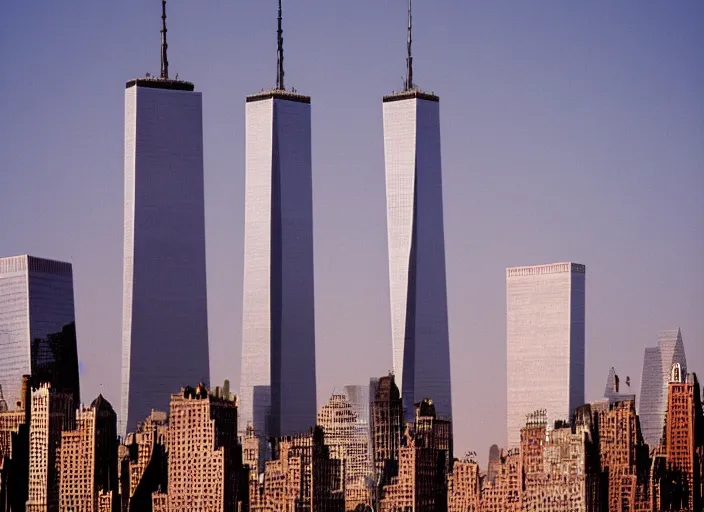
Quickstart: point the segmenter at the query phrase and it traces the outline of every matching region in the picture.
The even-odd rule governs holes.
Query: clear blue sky
[[[587,399],[600,398],[611,365],[639,391],[643,348],[656,343],[658,330],[682,326],[690,369],[704,371],[704,59],[704,3],[699,0],[613,2],[416,0],[415,10],[416,83],[441,95],[445,209],[456,450],[476,450],[484,462],[490,443],[505,444],[505,267],[570,260],[587,264]],[[73,261],[83,398],[87,403],[101,391],[118,407],[120,379],[124,81],[159,69],[160,2],[139,0],[115,2],[38,0],[0,2],[0,255],[25,253]],[[313,135],[319,404],[338,386],[384,374],[391,366],[381,96],[401,87],[404,72],[406,0],[285,0],[286,84],[313,96]],[[204,97],[206,206],[212,382],[239,381],[244,204],[244,96],[275,84],[275,0],[207,1],[169,1],[169,53],[172,73],[194,82]]]

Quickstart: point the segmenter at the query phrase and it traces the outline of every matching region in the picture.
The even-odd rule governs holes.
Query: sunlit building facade
[[[537,410],[547,409],[547,426],[553,425],[556,420],[569,420],[573,410],[584,403],[585,375],[585,266],[574,263],[557,263],[545,265],[511,268],[507,269],[507,411],[508,443],[511,449],[519,446],[521,429],[525,424],[527,416]]]
[[[245,240],[242,357],[239,403],[239,433],[244,436],[250,426],[259,438],[287,436],[308,431],[316,422],[316,389],[312,186],[311,147],[311,114],[309,97],[282,90],[273,90],[250,96],[246,100]],[[260,451],[260,469],[263,470],[266,447],[264,442]]]
[[[0,385],[7,403],[12,406],[22,399],[20,394],[23,375],[33,375],[35,381],[51,383],[54,389],[70,393],[75,403],[80,401],[79,377],[74,305],[72,264],[24,255],[14,257],[0,258]]]
[[[122,371],[121,407],[119,417],[121,435],[136,428],[137,422],[149,416],[152,408],[167,410],[170,392],[188,382],[209,382],[209,370],[206,279],[203,154],[202,98],[191,83],[176,80],[146,78],[127,81],[125,94],[124,261],[123,286]]]
[[[439,100],[437,96],[412,88],[403,92],[386,96],[383,100],[384,151],[385,155],[387,212],[393,363],[396,381],[402,393],[406,420],[413,421],[414,404],[426,398],[433,398],[438,414],[450,418],[452,411],[443,210]]]

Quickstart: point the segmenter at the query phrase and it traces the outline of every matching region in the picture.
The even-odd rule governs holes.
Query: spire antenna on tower
[[[278,5],[278,18],[277,41],[277,71],[276,90],[285,90],[284,75],[284,57],[283,40],[282,17],[282,0],[279,0]]]
[[[407,91],[414,88],[413,77],[413,67],[412,44],[412,0],[409,0],[408,13],[408,25],[407,48],[407,72],[405,88]]]
[[[167,50],[168,46],[166,36],[167,31],[166,24],[166,0],[162,0],[162,18],[161,41],[161,70],[160,77],[163,79],[169,79],[168,71],[168,67]]]

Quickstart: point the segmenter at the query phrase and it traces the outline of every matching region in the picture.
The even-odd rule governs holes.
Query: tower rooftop
[[[136,86],[139,87],[160,89],[184,91],[188,91],[190,92],[194,91],[195,85],[191,82],[174,79],[166,79],[158,77],[144,77],[142,78],[135,78],[126,82],[126,89]]]
[[[307,104],[311,104],[311,98],[308,96],[300,94],[294,91],[290,91],[279,89],[269,89],[271,90],[266,90],[247,96],[245,101],[248,103],[271,99],[279,99]]]
[[[394,92],[391,94],[383,97],[383,102],[385,103],[404,100],[411,99],[421,99],[435,102],[439,102],[439,97],[433,93],[430,93],[417,88],[412,88],[414,89],[404,90],[405,91]]]

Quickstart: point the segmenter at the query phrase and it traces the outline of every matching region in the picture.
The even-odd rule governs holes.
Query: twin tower
[[[165,4],[163,0],[161,75],[127,81],[125,97],[125,176],[123,336],[120,432],[130,431],[154,409],[167,410],[169,395],[185,384],[209,380],[204,203],[202,96],[191,83],[168,77]],[[262,437],[289,435],[309,430],[316,422],[316,381],[311,132],[311,98],[285,88],[284,78],[281,4],[279,0],[277,87],[246,98],[245,246],[241,377],[239,395],[239,428],[242,433],[250,426]],[[383,112],[393,359],[394,372],[408,413],[413,414],[413,403],[432,397],[439,414],[451,417],[450,365],[445,264],[439,111],[439,97],[419,90],[413,83],[411,45],[412,9],[409,1],[408,72],[404,90],[383,98]]]

